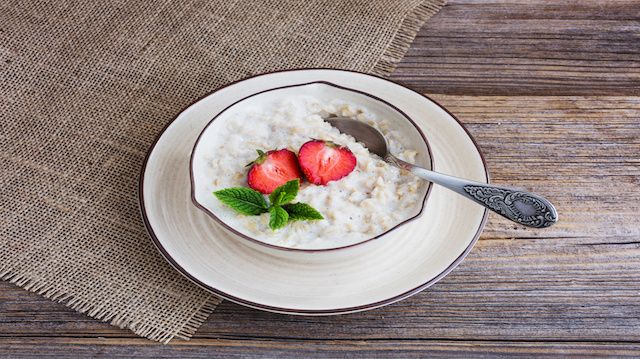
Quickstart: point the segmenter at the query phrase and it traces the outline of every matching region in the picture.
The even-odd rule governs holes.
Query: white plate
[[[435,102],[405,87],[378,77],[349,71],[322,69],[284,71],[256,76],[230,85],[205,97],[184,110],[161,134],[149,153],[140,179],[140,202],[145,223],[154,243],[169,262],[190,280],[222,297],[254,308],[291,314],[322,315],[345,313],[375,308],[403,299],[433,284],[453,269],[471,249],[485,224],[487,212],[484,208],[450,191],[434,185],[422,216],[373,241],[336,251],[316,252],[295,252],[272,249],[233,237],[216,222],[193,205],[190,196],[189,167],[190,152],[199,134],[212,117],[233,103],[251,94],[273,88],[317,81],[325,81],[372,94],[396,106],[414,120],[427,137],[432,153],[434,170],[482,182],[489,180],[482,156],[469,134],[455,118]]]

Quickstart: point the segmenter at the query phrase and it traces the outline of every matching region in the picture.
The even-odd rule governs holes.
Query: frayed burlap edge
[[[391,74],[395,69],[397,65],[403,58],[420,29],[429,18],[434,15],[446,4],[446,0],[425,0],[410,13],[403,21],[401,26],[392,39],[384,53],[370,72],[376,75],[385,77]]]
[[[142,337],[166,344],[172,339],[176,337],[187,340],[192,336],[222,301],[213,295],[207,298],[180,329],[173,333],[129,320],[106,309],[65,293],[60,289],[55,288],[48,284],[28,278],[26,274],[18,274],[0,266],[0,280],[8,281],[20,287],[62,304],[74,310],[101,321],[106,322],[123,329],[127,329]],[[425,0],[410,13],[403,21],[400,27],[388,45],[384,53],[369,72],[381,76],[388,76],[396,67],[399,61],[403,58],[421,27],[429,18],[437,13],[445,4],[446,0]]]
[[[199,309],[195,311],[189,320],[181,326],[177,332],[169,333],[163,330],[147,325],[136,323],[132,321],[115,314],[107,309],[95,306],[83,300],[63,292],[59,289],[54,288],[47,284],[27,278],[25,275],[19,275],[0,267],[0,280],[8,281],[26,290],[36,293],[56,302],[60,303],[76,311],[87,315],[98,320],[105,322],[123,329],[127,329],[142,337],[166,344],[175,337],[187,340],[191,337],[204,322],[222,300],[212,295],[203,302]]]

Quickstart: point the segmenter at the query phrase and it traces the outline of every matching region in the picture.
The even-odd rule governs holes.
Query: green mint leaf
[[[283,185],[278,187],[270,194],[269,199],[272,206],[277,206],[285,204],[291,202],[296,196],[298,192],[300,183],[298,178],[293,180],[289,181]]]
[[[287,223],[289,219],[288,213],[282,207],[278,206],[273,206],[269,208],[270,217],[269,226],[273,230],[275,230],[284,227]]]
[[[252,189],[243,187],[236,187],[232,188],[228,188],[217,191],[213,193],[221,202],[242,214],[249,215],[259,215],[268,211],[268,207],[264,197],[262,194]]]
[[[289,216],[289,220],[319,220],[324,218],[318,211],[311,206],[305,203],[292,203],[283,205],[283,207],[287,212]]]

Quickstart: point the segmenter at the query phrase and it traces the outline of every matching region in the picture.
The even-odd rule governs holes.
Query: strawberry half
[[[289,181],[297,178],[302,180],[302,176],[295,153],[286,149],[268,151],[265,153],[262,151],[258,150],[259,157],[248,165],[252,166],[248,173],[248,186],[264,194],[269,194],[278,187]]]
[[[352,172],[356,165],[356,157],[347,147],[341,146],[329,141],[313,140],[303,144],[299,151],[298,158],[299,163],[302,170],[309,182],[320,185],[326,185],[328,182],[338,180],[346,176]]]

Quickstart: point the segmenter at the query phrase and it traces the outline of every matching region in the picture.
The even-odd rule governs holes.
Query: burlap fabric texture
[[[333,0],[83,1],[6,1],[0,7],[0,277],[92,316],[164,343],[175,337],[189,338],[221,301],[184,278],[162,259],[149,240],[138,211],[137,180],[145,154],[158,132],[189,103],[223,85],[251,75],[286,68],[325,67],[349,69],[387,75],[404,54],[420,26],[443,5],[443,0]]]

